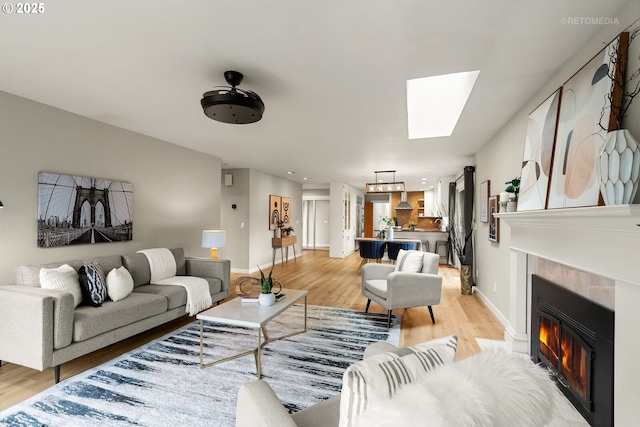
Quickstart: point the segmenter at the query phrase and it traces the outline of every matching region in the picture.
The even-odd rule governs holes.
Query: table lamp
[[[211,258],[216,259],[218,258],[217,249],[226,245],[226,234],[225,230],[204,230],[202,240],[202,248],[211,248]]]

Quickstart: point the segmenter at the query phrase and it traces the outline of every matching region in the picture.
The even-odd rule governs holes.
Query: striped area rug
[[[252,354],[204,369],[199,369],[199,320],[184,327],[107,363],[68,379],[22,403],[0,413],[0,426],[15,426],[234,426],[237,391],[242,384],[256,379],[255,361]],[[308,306],[308,332],[265,345],[261,353],[263,378],[267,381],[291,413],[340,393],[343,373],[350,364],[362,359],[363,352],[370,343],[385,340],[398,345],[400,317],[395,317],[391,330],[386,327],[386,314]],[[256,347],[258,334],[255,329],[205,323],[205,362],[229,356]],[[303,306],[295,305],[266,326],[270,337],[281,336],[303,326]]]

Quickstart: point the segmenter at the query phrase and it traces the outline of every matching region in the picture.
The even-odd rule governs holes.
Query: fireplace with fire
[[[533,361],[547,366],[556,380],[559,387],[571,402],[590,424],[596,426],[608,426],[613,425],[614,312],[598,304],[538,276],[533,274],[532,279],[531,342],[531,356]]]

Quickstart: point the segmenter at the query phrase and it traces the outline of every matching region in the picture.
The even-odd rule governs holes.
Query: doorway
[[[302,211],[302,249],[314,249],[328,250],[330,245],[330,224],[329,220],[330,216],[330,200],[303,200]]]

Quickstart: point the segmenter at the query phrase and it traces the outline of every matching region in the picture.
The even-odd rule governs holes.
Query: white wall
[[[133,252],[142,248],[183,246],[189,256],[209,256],[209,250],[201,248],[201,237],[203,228],[218,228],[220,221],[220,159],[192,151],[169,143],[105,124],[0,91],[0,199],[6,207],[0,211],[0,284],[12,283],[16,266],[24,264],[50,262],[84,257]],[[38,175],[40,171],[132,182],[134,189],[133,241],[128,242],[70,246],[58,248],[38,248],[36,242]]]
[[[483,181],[490,180],[490,195],[498,194],[506,188],[505,182],[521,174],[521,167],[528,115],[550,95],[584,65],[608,43],[640,16],[639,0],[629,0],[615,16],[620,24],[602,25],[601,31],[592,39],[587,41],[581,51],[568,53],[567,63],[561,64],[560,69],[544,88],[538,91],[538,95],[530,100],[526,104],[507,124],[475,157],[476,169],[476,200],[480,200],[480,185]],[[488,223],[477,222],[478,226],[475,247],[476,252],[477,288],[487,300],[490,306],[499,312],[501,318],[509,318],[509,257],[510,231],[508,226],[500,224],[500,243],[488,242]],[[636,99],[623,125],[630,130],[635,137],[640,140],[640,99]],[[640,63],[638,59],[640,48],[640,37],[630,46],[628,70],[638,70]],[[480,219],[480,204],[476,203],[476,218]],[[640,193],[636,198],[636,203],[640,202]]]
[[[275,195],[289,197],[291,201],[291,225],[294,229],[294,234],[301,231],[302,199],[302,185],[298,183],[284,179],[252,169],[250,170],[249,189],[250,211],[249,217],[251,226],[249,233],[249,263],[243,266],[237,263],[232,259],[232,267],[249,272],[258,271],[256,266],[267,267],[271,266],[273,253],[271,240],[274,236],[274,231],[269,229],[269,195]],[[296,253],[300,253],[301,242],[299,238],[295,246]],[[281,261],[280,249],[276,253],[276,264]],[[289,259],[293,259],[293,253],[290,248]]]
[[[224,169],[222,172],[222,182],[224,182],[224,175],[229,173],[233,175],[232,186],[227,186],[223,185],[221,191],[221,228],[226,230],[227,242],[226,247],[219,249],[219,257],[230,260],[232,269],[240,268],[246,270],[250,264],[249,254],[251,221],[250,223],[251,202],[250,195],[250,169]],[[231,208],[234,203],[236,205],[236,209]]]

